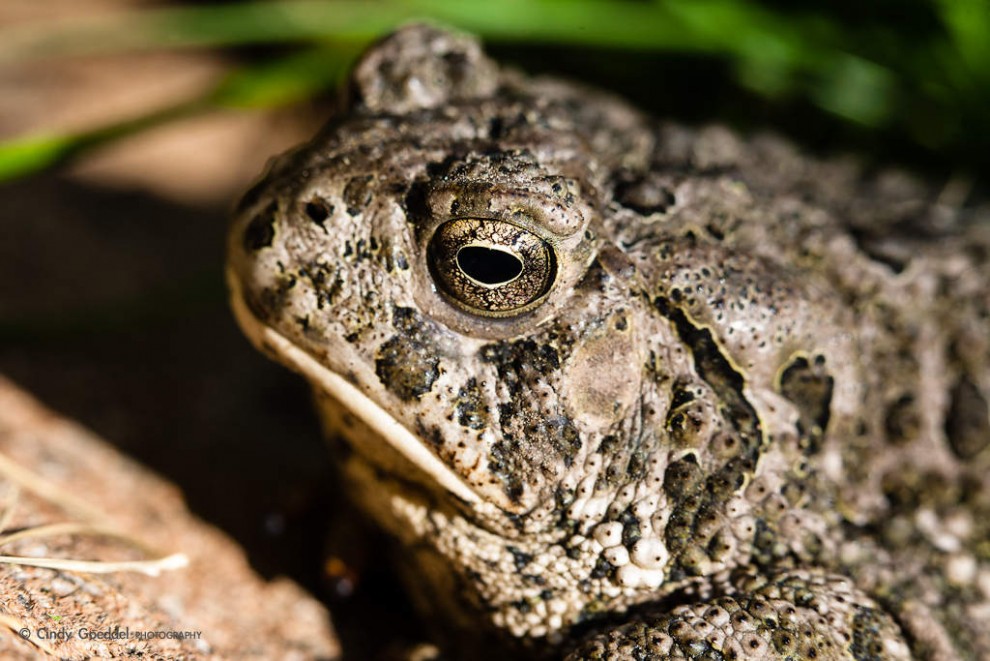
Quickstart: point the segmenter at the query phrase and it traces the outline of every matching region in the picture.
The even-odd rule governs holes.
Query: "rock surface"
[[[288,579],[266,582],[254,573],[241,550],[226,536],[190,515],[177,489],[124,456],[80,426],[53,413],[0,376],[0,519],[4,539],[10,533],[58,523],[87,524],[116,530],[154,550],[151,557],[184,554],[189,565],[152,576],[131,572],[99,574],[0,563],[0,658],[36,658],[39,652],[67,659],[132,656],[154,659],[329,659],[339,656],[339,648],[325,608]],[[150,559],[121,540],[78,533],[31,537],[0,544],[1,555],[118,561]]]

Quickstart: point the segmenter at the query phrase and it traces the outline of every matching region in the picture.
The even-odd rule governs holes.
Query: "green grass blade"
[[[233,72],[203,96],[143,115],[125,122],[120,122],[90,130],[57,135],[39,135],[19,137],[0,142],[0,181],[26,176],[63,162],[89,149],[177,119],[220,108],[241,108],[272,107],[296,102],[338,85],[349,64],[358,52],[355,48],[330,48],[320,47],[278,59],[273,62],[244,68]]]
[[[990,143],[990,124],[985,111],[990,93],[990,3],[985,0],[929,0],[938,20],[916,29],[917,33],[906,38],[886,23],[845,24],[827,15],[778,11],[752,0],[493,0],[471,3],[460,0],[287,0],[279,2],[251,2],[125,10],[81,19],[0,28],[0,62],[18,62],[36,58],[265,43],[315,43],[329,48],[324,56],[316,49],[273,65],[236,72],[198,105],[83,134],[20,138],[0,144],[0,179],[24,174],[63,160],[87,147],[194,110],[218,106],[260,107],[278,105],[303,98],[337,80],[360,47],[401,23],[423,17],[473,32],[490,41],[537,43],[657,52],[662,51],[713,57],[731,63],[740,84],[769,98],[803,98],[851,123],[872,127],[897,127],[908,132],[913,140],[935,150],[950,144]],[[960,126],[968,126],[969,138],[961,137]]]

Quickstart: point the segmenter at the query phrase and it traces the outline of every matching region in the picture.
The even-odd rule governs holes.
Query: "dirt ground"
[[[286,577],[268,580],[253,572],[241,549],[221,532],[189,515],[179,491],[73,421],[54,414],[0,376],[0,479],[4,563],[0,565],[0,658],[34,659],[41,653],[63,659],[138,656],[153,659],[279,659],[285,661],[338,658],[340,650],[326,608]],[[66,567],[63,563],[83,561],[91,567]]]

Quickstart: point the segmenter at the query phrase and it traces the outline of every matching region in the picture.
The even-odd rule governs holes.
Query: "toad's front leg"
[[[569,661],[605,659],[776,659],[860,660],[867,659],[901,660],[913,658],[908,643],[895,620],[847,578],[817,571],[790,570],[766,577],[748,572],[735,574],[722,584],[686,597],[680,606],[666,607],[659,605],[645,609],[628,623],[592,633],[566,657]]]

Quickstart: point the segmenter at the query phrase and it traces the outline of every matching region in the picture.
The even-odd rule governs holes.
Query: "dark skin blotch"
[[[522,494],[522,483],[537,475],[552,477],[563,466],[570,466],[583,445],[583,440],[573,421],[563,414],[549,417],[538,414],[530,386],[542,375],[552,374],[559,369],[562,361],[555,347],[550,344],[527,339],[513,342],[498,342],[487,345],[480,350],[481,361],[494,365],[500,381],[509,393],[508,400],[498,405],[498,419],[504,438],[492,448],[489,454],[489,466],[495,466],[493,472],[503,483],[507,494],[516,501]]]
[[[356,216],[363,212],[370,204],[373,197],[372,188],[372,183],[374,178],[370,175],[366,175],[352,178],[345,187],[343,194],[343,198],[347,208],[347,213],[352,216]]]
[[[342,280],[336,268],[332,269],[329,265],[316,262],[312,262],[301,266],[298,270],[298,278],[309,281],[317,299],[317,305],[320,310],[331,308],[336,304],[338,296],[342,289]]]
[[[984,450],[990,443],[990,420],[987,402],[983,395],[974,383],[964,376],[957,382],[952,391],[950,407],[945,423],[945,431],[954,453],[962,459],[971,459]]]
[[[661,295],[653,300],[654,308],[673,323],[680,337],[692,352],[698,374],[718,396],[723,414],[738,432],[748,451],[755,455],[762,437],[761,427],[755,410],[743,395],[744,379],[722,354],[709,329],[695,326],[683,311]]]
[[[397,334],[384,343],[379,350],[376,360],[376,374],[385,386],[405,402],[418,398],[430,391],[439,374],[438,367],[439,362],[437,356],[433,355],[422,345]]]
[[[694,455],[689,454],[683,458],[668,465],[664,478],[664,489],[670,498],[682,499],[685,495],[698,491],[703,481],[704,477]]]
[[[393,323],[396,333],[380,347],[376,359],[376,373],[383,384],[404,401],[416,399],[429,392],[439,376],[439,353],[431,341],[429,330],[413,309],[398,307],[393,312]]]
[[[275,233],[274,224],[277,207],[274,201],[250,220],[244,231],[243,242],[245,250],[254,252],[271,246]]]
[[[507,437],[495,443],[489,453],[489,467],[492,473],[502,481],[506,495],[515,503],[522,497],[523,488],[518,471],[514,470],[520,453],[519,443],[513,437]]]
[[[897,445],[902,445],[915,439],[920,434],[922,422],[920,412],[917,407],[915,398],[909,394],[904,394],[889,405],[884,421],[884,428],[888,442]]]
[[[456,419],[460,425],[477,430],[483,429],[489,424],[489,417],[481,396],[476,379],[471,378],[459,389],[455,411]]]
[[[884,657],[884,646],[882,641],[878,636],[877,632],[881,630],[883,621],[879,614],[872,608],[859,607],[853,620],[853,639],[849,649],[856,661],[881,661]]]
[[[512,556],[514,565],[518,571],[521,571],[532,562],[534,556],[532,554],[523,552],[516,547],[511,545],[506,547],[506,549]]]
[[[834,380],[824,369],[824,360],[815,360],[812,364],[805,356],[798,356],[782,372],[780,383],[780,393],[794,404],[799,410],[798,431],[802,441],[802,446],[809,455],[818,451],[830,418],[830,406],[833,392]]]
[[[675,195],[667,188],[653,181],[638,179],[637,180],[620,182],[616,187],[615,196],[617,201],[626,208],[641,214],[663,213],[676,203]]]

